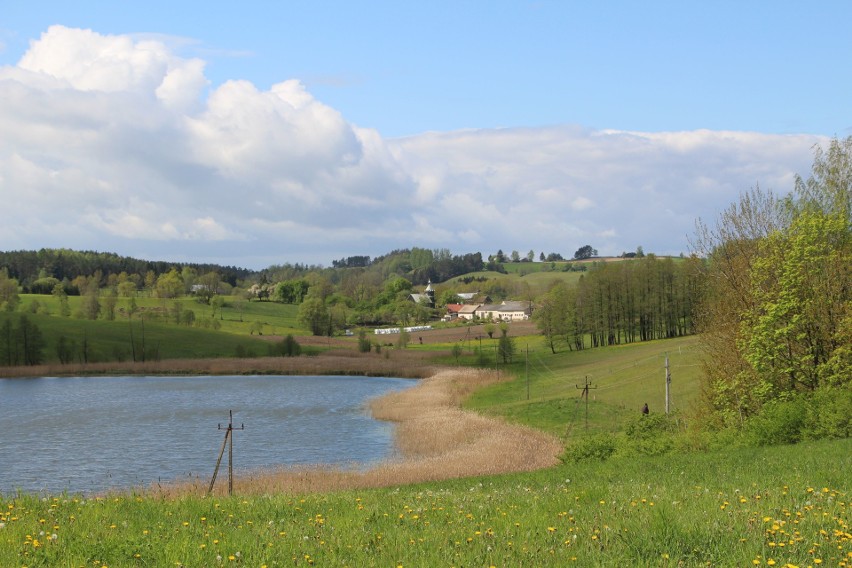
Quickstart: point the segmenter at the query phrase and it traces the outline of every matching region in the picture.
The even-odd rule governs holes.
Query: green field
[[[212,308],[189,297],[167,300],[145,297],[133,298],[138,311],[130,318],[130,300],[124,297],[117,300],[115,320],[109,321],[104,319],[92,320],[74,316],[81,306],[82,298],[73,296],[68,298],[71,316],[61,318],[59,300],[53,296],[35,295],[21,295],[20,311],[39,327],[47,343],[44,353],[45,363],[58,363],[57,345],[60,337],[75,345],[75,360],[80,360],[82,347],[85,342],[91,350],[87,357],[89,362],[133,360],[134,354],[139,361],[143,340],[148,358],[168,359],[177,358],[210,358],[244,356],[266,356],[269,350],[269,342],[260,337],[303,333],[296,321],[298,306],[265,302],[228,299],[224,307],[214,313]],[[192,310],[195,319],[192,325],[186,324],[185,310]],[[176,306],[180,307],[184,323],[178,324],[174,315]],[[1,320],[11,314],[0,314]]]
[[[499,415],[560,435],[587,429],[584,389],[587,379],[591,385],[588,391],[588,431],[618,431],[625,421],[638,414],[644,403],[648,403],[652,410],[660,412],[665,409],[665,362],[668,355],[670,377],[670,411],[687,410],[696,400],[699,393],[700,359],[695,336],[574,352],[562,351],[554,355],[544,344],[542,337],[520,338],[516,343],[518,351],[512,370],[517,377],[514,381],[493,386],[476,393],[468,400],[467,407],[482,412]]]

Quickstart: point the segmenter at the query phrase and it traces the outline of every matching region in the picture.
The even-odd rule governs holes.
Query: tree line
[[[677,260],[649,255],[639,259],[619,262],[595,263],[579,280],[575,287],[561,282],[557,283],[542,297],[538,299],[533,317],[554,354],[561,345],[573,350],[682,336],[694,333],[693,311],[701,291],[701,260],[695,257]]]
[[[24,293],[50,293],[40,281],[49,278],[68,283],[79,277],[89,277],[99,274],[104,281],[100,283],[105,286],[107,277],[124,273],[130,275],[135,274],[143,279],[149,273],[158,276],[173,270],[181,271],[187,267],[200,274],[215,272],[219,274],[221,280],[235,287],[238,281],[250,277],[254,271],[238,267],[199,263],[182,263],[142,260],[118,255],[114,253],[43,248],[37,251],[26,250],[14,251],[0,251],[0,267],[5,268],[9,277],[17,280]],[[68,293],[76,293],[74,287],[69,285]]]

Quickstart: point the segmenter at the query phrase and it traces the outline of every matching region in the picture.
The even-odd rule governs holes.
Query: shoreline
[[[389,421],[395,424],[395,446],[401,455],[361,470],[330,466],[300,466],[276,468],[235,475],[233,482],[234,495],[265,495],[275,493],[301,494],[395,486],[465,477],[537,470],[557,465],[564,446],[557,437],[525,426],[510,424],[498,418],[487,417],[461,408],[460,403],[474,390],[509,378],[495,371],[472,369],[443,369],[432,372],[410,389],[385,395],[370,402],[370,408],[375,419]],[[200,480],[152,488],[147,492],[156,497],[167,498],[206,494],[207,484]],[[219,481],[212,494],[219,496],[227,495],[227,484]]]

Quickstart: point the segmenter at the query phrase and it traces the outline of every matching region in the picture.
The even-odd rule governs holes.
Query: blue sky
[[[0,98],[1,167],[0,190],[19,220],[0,232],[0,249],[74,246],[175,260],[205,260],[255,267],[290,261],[330,264],[331,259],[410,246],[450,248],[453,252],[556,251],[568,256],[586,243],[609,255],[637,248],[663,253],[688,252],[688,236],[696,218],[711,217],[754,184],[789,192],[794,173],[807,174],[814,144],[851,134],[852,2],[359,2],[156,2],[12,3],[0,17]],[[73,183],[75,196],[59,219],[11,194],[43,196],[45,207],[66,183]],[[246,193],[258,196],[251,206],[211,205]],[[258,250],[257,242],[282,242],[277,251]],[[106,46],[117,37],[128,40],[117,48]],[[172,143],[177,154],[156,153]]]

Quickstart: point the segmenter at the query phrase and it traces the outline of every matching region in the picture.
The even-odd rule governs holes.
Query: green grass
[[[296,322],[298,306],[255,301],[251,302],[228,298],[224,307],[215,314],[212,307],[198,302],[194,297],[184,297],[172,300],[144,297],[134,299],[139,310],[133,317],[129,317],[130,299],[120,298],[117,303],[115,319],[111,322],[103,319],[89,320],[76,316],[83,300],[79,297],[69,297],[70,317],[61,317],[59,300],[53,296],[35,295],[22,295],[19,312],[27,315],[40,329],[46,340],[45,361],[51,363],[58,362],[57,343],[61,335],[81,349],[84,340],[92,347],[90,362],[131,360],[133,352],[130,339],[131,327],[138,352],[144,334],[146,351],[155,350],[160,359],[234,357],[238,353],[245,356],[265,356],[268,352],[270,342],[260,339],[260,335],[304,334]],[[195,325],[176,324],[173,314],[176,304],[183,310],[192,310],[195,315]],[[10,314],[0,314],[1,318]]]
[[[562,350],[553,355],[540,336],[516,338],[517,355],[507,370],[515,376],[514,380],[482,389],[467,400],[466,406],[477,411],[500,416],[562,436],[586,428],[586,404],[582,396],[586,380],[590,381],[588,412],[588,430],[610,432],[620,430],[626,422],[639,413],[646,401],[653,412],[665,411],[665,361],[668,354],[671,379],[670,388],[670,412],[687,410],[698,399],[700,387],[700,355],[696,336],[577,351]],[[482,349],[493,362],[497,340],[483,340]]]
[[[268,352],[269,342],[256,337],[234,335],[215,331],[153,322],[144,322],[144,335],[142,322],[133,320],[132,327],[137,353],[137,359],[141,358],[142,335],[149,360],[155,356],[159,359],[235,357],[239,349],[246,356],[253,354],[264,357]],[[131,325],[129,321],[110,321],[63,318],[37,314],[27,314],[28,318],[40,328],[47,345],[44,354],[46,362],[59,362],[56,347],[61,336],[75,344],[74,357],[76,362],[80,359],[84,340],[90,347],[89,362],[114,361],[132,361]],[[0,321],[8,315],[0,314]]]
[[[225,304],[221,311],[214,312],[213,306],[201,303],[191,296],[186,296],[174,299],[162,299],[141,295],[133,299],[147,321],[175,322],[172,312],[176,303],[184,310],[193,310],[197,322],[215,319],[219,321],[220,330],[237,335],[251,335],[259,329],[265,334],[280,335],[304,333],[304,329],[297,322],[298,306],[264,301],[248,301],[233,297],[225,297]],[[33,302],[38,302],[39,312],[59,317],[60,311],[59,300],[53,296],[22,294],[19,311],[29,312]],[[119,298],[116,307],[116,320],[126,320],[131,300],[127,298]],[[82,297],[70,296],[68,300],[72,317],[80,308]]]
[[[177,566],[487,566],[504,567],[527,566],[846,566],[852,561],[849,472],[852,468],[852,440],[843,440],[791,446],[652,458],[643,457],[564,465],[540,472],[464,479],[395,488],[308,495],[275,495],[259,497],[194,498],[166,501],[130,495],[104,498],[18,496],[0,499],[0,566],[96,566],[100,567]]]

